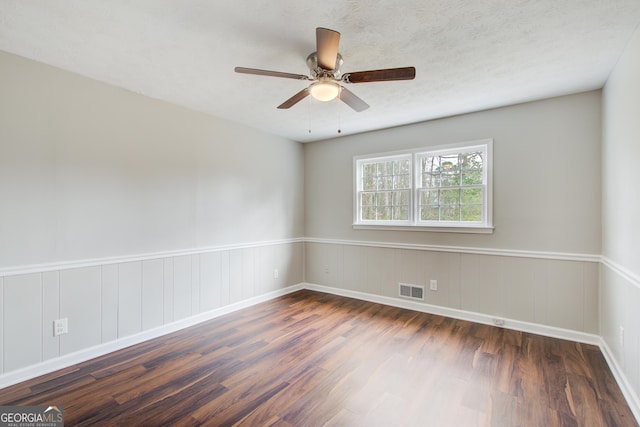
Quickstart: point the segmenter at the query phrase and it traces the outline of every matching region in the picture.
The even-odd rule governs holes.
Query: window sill
[[[489,226],[441,226],[443,227],[427,226],[399,225],[396,226],[392,225],[362,224],[353,224],[353,229],[358,230],[376,230],[399,231],[414,231],[437,232],[457,233],[480,234],[493,234],[495,227]]]

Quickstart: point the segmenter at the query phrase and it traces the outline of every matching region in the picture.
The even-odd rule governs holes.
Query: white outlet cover
[[[53,321],[54,327],[54,336],[57,336],[68,333],[68,321],[67,317],[62,319],[58,319]]]

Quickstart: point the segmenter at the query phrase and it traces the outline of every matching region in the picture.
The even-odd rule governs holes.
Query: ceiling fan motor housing
[[[340,71],[340,67],[343,63],[343,57],[338,53],[336,58],[336,62],[335,66],[333,70],[325,70],[321,68],[318,64],[318,59],[317,52],[313,52],[306,58],[307,65],[313,78],[327,77],[331,77],[339,79]]]

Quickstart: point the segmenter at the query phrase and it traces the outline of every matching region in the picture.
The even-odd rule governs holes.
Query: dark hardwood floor
[[[603,357],[597,347],[309,291],[301,291],[32,380],[0,390],[0,405],[63,405],[66,425],[168,426],[172,425],[257,426],[631,426],[637,425]]]

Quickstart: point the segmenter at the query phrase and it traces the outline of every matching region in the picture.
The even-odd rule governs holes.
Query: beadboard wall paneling
[[[210,311],[304,282],[303,271],[304,242],[296,242],[209,252],[74,268],[70,266],[61,270],[0,277],[0,363],[2,375],[101,345],[124,339],[174,322],[196,317]],[[53,320],[67,317],[69,322],[69,334],[53,337]],[[278,278],[274,277],[274,269],[278,269]]]
[[[102,318],[101,314],[102,300],[101,283],[102,275],[100,266],[62,270],[60,274],[60,292],[59,296],[60,306],[60,317],[69,319],[69,334],[60,335],[60,355],[66,355],[101,343]],[[49,331],[38,331],[38,337],[51,332]],[[115,307],[119,319],[121,315],[120,306]],[[7,300],[4,304],[11,304],[13,301]],[[55,319],[49,319],[50,323]],[[120,285],[117,290],[120,292]],[[118,297],[118,302],[122,301]]]
[[[131,262],[118,264],[118,337],[136,334],[142,330],[142,262]]]
[[[594,334],[598,334],[598,263],[594,262],[446,252],[351,245],[343,243],[322,243],[306,242],[306,279],[308,283],[398,299],[398,283],[404,283],[425,286],[424,304],[462,310],[481,314]],[[438,291],[429,290],[430,280],[437,280]]]
[[[119,285],[118,278],[118,264],[102,265],[101,268],[102,287],[101,292],[101,328],[102,332],[101,343],[112,341],[118,339],[118,289]]]
[[[46,272],[42,274],[42,331],[53,331],[53,325],[51,319],[57,319],[61,318],[60,313],[60,303],[59,299],[60,291],[60,276],[58,272]],[[42,359],[47,360],[57,357],[59,353],[59,337],[53,336],[53,333],[43,333],[42,340]]]
[[[2,335],[4,351],[4,370],[8,371],[17,369],[40,362],[42,358],[42,329],[44,321],[42,319],[42,276],[37,273],[4,278],[4,326]],[[52,334],[52,327],[48,332]]]
[[[164,263],[162,259],[146,260],[142,262],[142,279],[141,306],[142,330],[147,330],[157,326],[161,326],[164,322],[164,295],[163,291]]]
[[[617,365],[615,370],[621,373],[618,380],[623,390],[627,389],[627,400],[635,402],[635,408],[640,409],[640,312],[637,305],[640,300],[640,280],[636,280],[620,271],[616,265],[605,259],[601,268],[600,301],[600,334],[606,346],[606,350],[612,359],[608,363]]]

